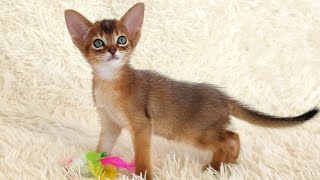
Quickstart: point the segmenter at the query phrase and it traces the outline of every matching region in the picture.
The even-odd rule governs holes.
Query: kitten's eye
[[[101,39],[98,39],[94,40],[93,44],[95,48],[99,48],[105,45],[103,41]]]
[[[125,45],[127,42],[127,40],[125,36],[120,36],[119,38],[118,36],[117,43],[120,45]]]

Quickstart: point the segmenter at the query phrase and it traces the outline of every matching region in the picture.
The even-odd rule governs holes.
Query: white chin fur
[[[117,75],[119,70],[124,63],[123,59],[122,61],[122,55],[118,52],[114,55],[118,58],[116,59],[110,59],[111,57],[111,55],[107,54],[105,58],[104,57],[105,60],[98,64],[97,64],[93,67],[96,72],[96,73],[101,79],[106,80],[111,80],[115,78],[116,78]]]

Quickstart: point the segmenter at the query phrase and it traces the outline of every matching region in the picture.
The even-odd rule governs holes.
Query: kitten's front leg
[[[151,127],[147,126],[149,127],[138,128],[140,129],[135,129],[132,133],[133,142],[135,153],[135,161],[136,165],[135,172],[139,176],[141,172],[143,175],[146,171],[146,176],[147,180],[151,180],[152,178],[152,169],[150,157],[151,136]]]
[[[121,129],[117,124],[106,116],[101,112],[99,112],[99,116],[100,116],[102,122],[101,124],[101,128],[99,140],[98,145],[96,149],[97,152],[102,152],[111,153],[115,143],[119,136],[120,135]]]

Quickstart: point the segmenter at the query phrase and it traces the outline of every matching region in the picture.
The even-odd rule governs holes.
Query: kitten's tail
[[[317,107],[301,115],[293,117],[278,117],[270,115],[264,114],[264,113],[253,110],[238,102],[233,100],[229,100],[228,106],[231,114],[232,115],[238,118],[239,118],[256,125],[268,127],[284,127],[297,125],[302,123],[310,119],[315,116],[318,112],[319,111]]]

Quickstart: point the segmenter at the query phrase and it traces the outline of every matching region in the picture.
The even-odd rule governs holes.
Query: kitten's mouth
[[[108,59],[106,60],[108,61],[119,60],[119,57],[115,56],[113,56]]]

